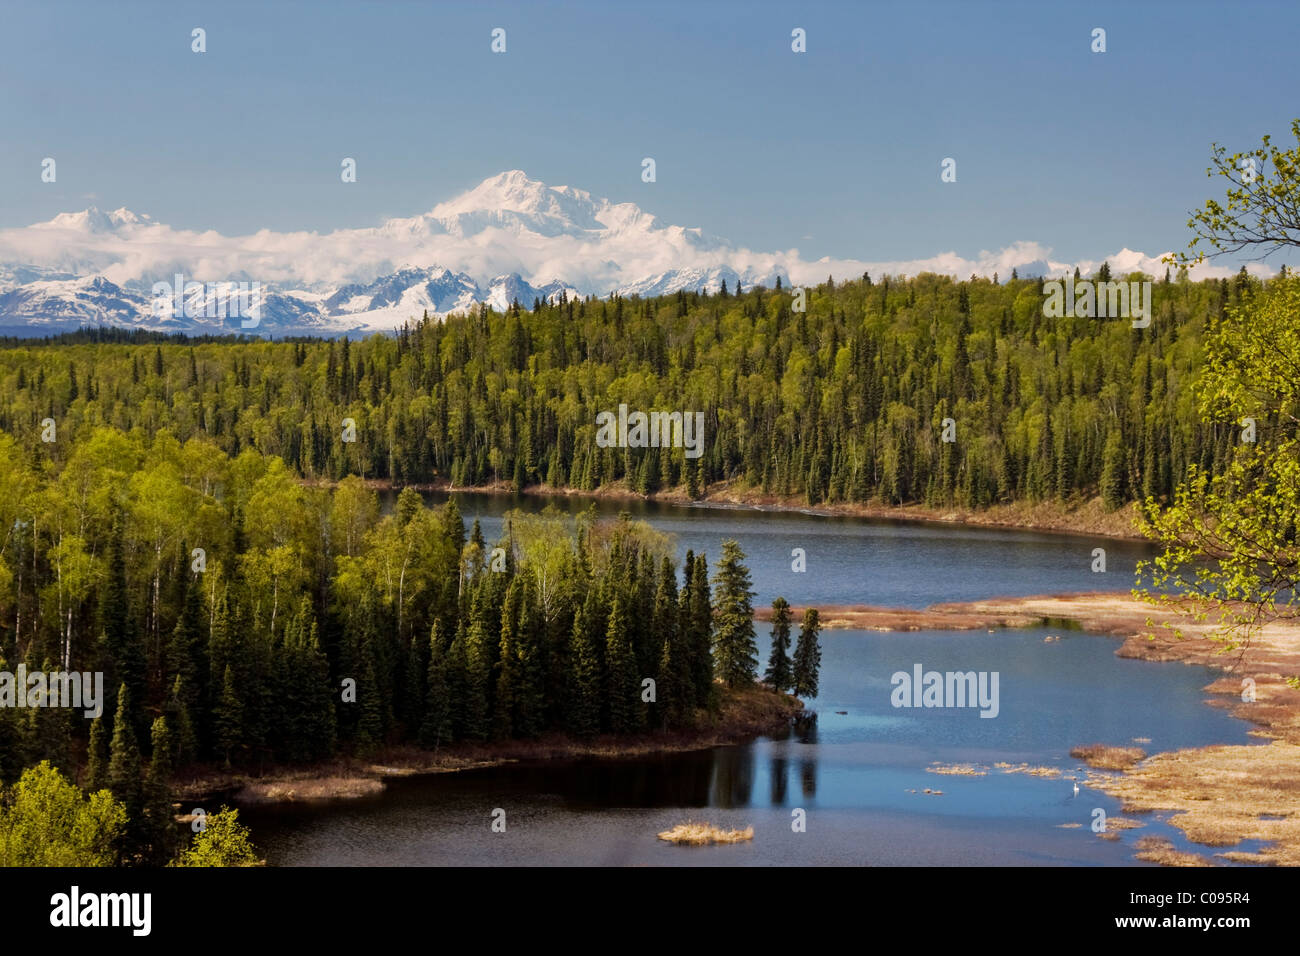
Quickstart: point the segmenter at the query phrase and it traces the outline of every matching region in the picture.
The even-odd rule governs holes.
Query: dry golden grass
[[[1107,831],[1116,830],[1124,830],[1141,828],[1147,824],[1134,819],[1121,816],[1110,816],[1106,818],[1106,827]]]
[[[1221,855],[1235,861],[1300,866],[1300,746],[1278,740],[1267,745],[1225,745],[1155,754],[1142,766],[1125,774],[1089,782],[1122,800],[1126,812],[1173,811],[1170,823],[1180,828],[1193,842],[1209,846],[1233,847],[1246,838],[1264,843],[1259,852],[1233,851]]]
[[[1128,770],[1146,757],[1146,752],[1140,748],[1111,746],[1098,743],[1089,745],[1077,746],[1070,750],[1070,756],[1082,760],[1090,766],[1101,770]]]
[[[1059,768],[1043,766],[1035,766],[1024,763],[1014,765],[1007,762],[998,762],[993,765],[1002,772],[1009,774],[1022,773],[1032,776],[1048,778],[1055,778],[1061,776],[1062,772]]]
[[[986,775],[988,769],[970,764],[940,764],[936,763],[926,768],[928,772],[943,775],[978,776]]]
[[[1157,863],[1168,866],[1189,867],[1202,867],[1213,866],[1212,862],[1199,855],[1176,850],[1170,841],[1159,837],[1144,837],[1137,842],[1137,858],[1144,861]]]
[[[754,831],[752,825],[744,829],[724,830],[709,823],[688,820],[658,834],[659,839],[676,845],[699,846],[715,844],[733,844],[753,840]]]
[[[282,782],[250,783],[239,792],[238,800],[242,803],[268,803],[362,797],[374,795],[383,792],[386,786],[382,779],[375,778],[330,776],[326,777]]]

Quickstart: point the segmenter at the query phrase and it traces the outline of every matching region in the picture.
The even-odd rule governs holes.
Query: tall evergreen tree
[[[426,684],[427,692],[423,721],[420,728],[419,739],[424,748],[436,751],[442,744],[450,741],[452,737],[452,710],[448,692],[447,649],[443,644],[440,629],[440,621],[435,620],[429,640],[429,659]]]
[[[232,665],[227,664],[224,669],[220,696],[214,709],[214,748],[224,766],[228,769],[232,766],[232,760],[239,752],[243,735],[243,709],[238,690],[235,673]]]
[[[764,680],[777,690],[783,692],[789,691],[793,685],[793,674],[789,651],[791,643],[791,626],[792,618],[790,606],[784,597],[779,597],[773,601],[771,652]]]
[[[107,686],[123,685],[130,690],[131,709],[125,714],[136,740],[145,730],[143,704],[145,699],[147,674],[145,649],[134,617],[129,606],[124,548],[124,519],[119,512],[115,517],[107,554],[107,577],[100,606],[101,636],[111,663]]]
[[[628,733],[639,729],[640,699],[634,652],[629,636],[625,600],[621,595],[615,597],[609,617],[606,639],[607,695],[609,718],[609,729],[616,734]]]
[[[713,693],[712,618],[707,572],[707,562],[704,555],[695,555],[688,549],[684,566],[685,578],[679,601],[682,606],[682,625],[683,643],[688,659],[688,668],[691,674],[696,707],[706,708],[711,705]]]
[[[84,788],[89,792],[94,793],[109,786],[110,749],[109,736],[105,716],[101,714],[92,721],[90,731],[85,781]]]
[[[572,704],[569,710],[569,730],[579,737],[591,737],[600,732],[602,723],[602,671],[600,650],[595,635],[596,628],[591,621],[586,606],[580,606],[575,614],[571,638],[571,650],[570,655],[573,665],[570,689]]]
[[[814,608],[808,608],[804,614],[793,660],[793,693],[801,698],[813,698],[817,696],[819,687],[819,672],[821,660],[821,651],[818,638],[820,628],[818,611]]]
[[[714,578],[714,659],[716,675],[730,687],[746,687],[754,682],[757,669],[757,649],[753,620],[752,600],[754,595],[748,568],[743,564],[745,555],[734,538],[723,542],[723,552]]]
[[[684,724],[694,708],[695,696],[688,656],[683,640],[679,602],[675,574],[670,560],[665,556],[661,563],[659,584],[655,597],[652,631],[662,642],[658,664],[656,692],[660,722],[663,726]]]
[[[176,845],[176,831],[171,792],[172,763],[171,759],[174,743],[165,717],[161,716],[154,720],[151,730],[152,753],[145,793],[144,811],[148,833],[148,860],[155,865],[164,865],[173,855]]]
[[[468,740],[481,741],[487,739],[490,732],[489,697],[488,693],[492,662],[489,647],[488,627],[482,617],[476,617],[470,624],[465,637],[465,661],[464,734]]]
[[[129,689],[125,683],[119,687],[117,708],[114,721],[114,730],[110,748],[109,787],[114,796],[124,807],[127,817],[127,824],[124,834],[123,852],[129,858],[135,858],[147,849],[148,835],[144,811],[145,800],[142,776],[143,764],[131,718],[134,712]]]

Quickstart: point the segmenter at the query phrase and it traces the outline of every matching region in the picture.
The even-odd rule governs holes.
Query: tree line
[[[1201,420],[1187,386],[1200,371],[1204,330],[1261,283],[1248,276],[1191,283],[1182,270],[1154,282],[1152,323],[1140,330],[1117,318],[1045,318],[1042,279],[956,281],[933,274],[824,283],[804,290],[761,288],[643,298],[575,299],[415,321],[395,334],[362,340],[218,341],[89,330],[48,343],[0,342],[0,425],[30,453],[57,458],[97,426],[207,440],[235,459],[246,448],[279,458],[299,476],[336,480],[350,474],[402,483],[446,481],[462,487],[499,483],[592,489],[617,482],[644,493],[677,486],[698,497],[719,481],[818,503],[864,501],[982,506],[1003,502],[1102,496],[1111,507],[1147,497],[1168,498],[1190,465],[1218,473],[1232,454],[1234,427]],[[635,410],[688,409],[706,413],[703,457],[687,459],[681,449],[597,447],[595,415],[623,403]],[[41,449],[49,420],[62,438]],[[955,423],[955,441],[942,441],[945,418]]]

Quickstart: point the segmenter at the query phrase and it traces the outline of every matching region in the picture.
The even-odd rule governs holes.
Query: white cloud
[[[767,254],[733,246],[698,229],[669,226],[630,203],[612,203],[571,187],[549,187],[513,170],[488,179],[470,191],[409,219],[392,219],[376,227],[326,233],[261,231],[243,236],[180,230],[123,209],[106,214],[94,208],[58,216],[49,222],[0,231],[0,263],[37,266],[80,275],[101,274],[118,285],[140,287],[179,272],[201,281],[250,279],[274,287],[325,292],[349,282],[366,282],[403,268],[437,266],[468,274],[485,287],[492,277],[516,272],[536,286],[558,278],[586,292],[602,294],[675,269],[705,271],[726,266],[747,277],[783,272],[796,284],[820,283],[829,274],[839,278],[936,272],[963,278],[972,275],[1009,277],[1014,267],[1026,274],[1061,275],[1077,267],[1087,275],[1106,260],[1117,274],[1137,270],[1161,276],[1165,268],[1159,257],[1127,249],[1096,259],[1066,262],[1053,258],[1052,248],[1029,240],[969,257],[947,250],[925,259],[877,261],[825,257],[807,261],[796,248]],[[1203,265],[1192,270],[1192,278],[1228,276],[1237,270],[1228,266]],[[1257,275],[1272,275],[1272,268],[1256,264],[1249,269]]]

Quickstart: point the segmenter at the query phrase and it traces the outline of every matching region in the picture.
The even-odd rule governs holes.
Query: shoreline
[[[1205,866],[1222,862],[1300,866],[1300,691],[1286,681],[1300,672],[1300,616],[1276,618],[1261,628],[1246,647],[1227,654],[1223,645],[1208,638],[1214,623],[1198,623],[1167,608],[1152,606],[1126,592],[1093,592],[942,603],[918,610],[857,605],[823,609],[823,627],[887,631],[991,629],[1068,624],[1081,630],[1122,638],[1117,657],[1204,666],[1223,673],[1203,688],[1210,696],[1206,702],[1254,725],[1248,734],[1261,740],[1258,744],[1210,745],[1154,753],[1113,772],[1094,764],[1085,776],[1087,785],[1120,799],[1124,816],[1160,813],[1209,854],[1174,851],[1158,842],[1137,846],[1137,858],[1166,865]],[[1229,849],[1244,841],[1259,841],[1259,849]],[[1126,742],[1100,742],[1106,750],[1122,749]],[[1077,741],[1071,748],[1097,747],[1094,741]],[[1183,638],[1176,637],[1163,623],[1182,629]]]
[[[512,483],[503,481],[474,486],[457,486],[445,481],[400,484],[386,479],[364,479],[367,487],[382,491],[397,491],[407,486],[421,492],[583,499],[613,501],[640,501],[709,509],[805,514],[826,517],[850,517],[951,526],[992,528],[1141,541],[1148,540],[1137,529],[1136,503],[1129,503],[1114,512],[1106,512],[1098,497],[1070,505],[1059,501],[1027,502],[995,505],[985,509],[935,508],[919,504],[891,505],[880,503],[839,503],[808,505],[797,496],[778,496],[724,482],[712,484],[701,499],[691,499],[682,486],[647,495],[634,492],[620,482],[590,491],[537,484],[516,492]],[[332,487],[337,482],[318,480],[305,483],[320,487]]]
[[[1194,622],[1167,608],[1152,606],[1124,591],[1091,591],[942,603],[919,609],[850,605],[822,607],[822,628],[905,632],[924,630],[988,630],[1054,625],[1120,638],[1117,657],[1211,667],[1223,673],[1204,687],[1210,704],[1254,725],[1248,734],[1261,740],[1256,744],[1208,745],[1144,755],[1122,767],[1091,763],[1083,783],[1119,799],[1124,818],[1160,812],[1198,848],[1192,854],[1153,844],[1134,846],[1137,859],[1171,865],[1205,866],[1223,862],[1300,866],[1300,690],[1287,684],[1287,678],[1300,673],[1300,616],[1272,621],[1259,631],[1245,650],[1229,654],[1208,636],[1214,625]],[[787,726],[804,708],[797,699],[759,686],[727,693],[721,711],[694,729],[617,738],[608,735],[584,741],[553,733],[538,739],[456,745],[434,753],[409,745],[385,748],[368,760],[346,757],[307,767],[279,767],[261,776],[210,769],[176,778],[176,799],[187,802],[218,798],[240,805],[323,801],[379,795],[393,778],[463,771],[537,760],[634,757],[738,743]],[[1109,751],[1131,742],[1070,741],[1071,749],[1098,747]],[[1185,634],[1180,639],[1160,625],[1174,622]],[[1229,849],[1244,841],[1258,841],[1258,849]],[[770,608],[757,611],[755,621],[770,620]],[[1253,689],[1254,700],[1241,700],[1243,685]]]
[[[318,764],[294,767],[278,766],[258,777],[243,771],[226,771],[209,767],[174,777],[174,799],[187,803],[206,800],[226,800],[238,806],[351,799],[378,795],[386,789],[388,779],[459,772],[538,760],[597,758],[625,758],[701,749],[736,743],[785,728],[805,709],[802,701],[760,685],[742,690],[725,692],[720,711],[693,728],[670,731],[652,731],[624,738],[606,734],[586,741],[555,732],[530,740],[454,744],[435,752],[411,744],[383,747],[370,758],[340,757]]]

